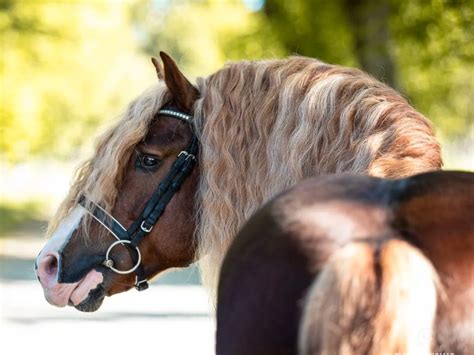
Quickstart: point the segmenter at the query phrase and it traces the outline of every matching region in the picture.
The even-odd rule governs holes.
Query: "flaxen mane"
[[[359,70],[329,65],[309,58],[295,57],[289,59],[254,62],[245,61],[230,63],[221,70],[206,78],[198,79],[198,89],[202,96],[194,105],[200,144],[200,184],[198,194],[199,225],[197,230],[198,256],[204,280],[213,289],[224,254],[239,228],[261,204],[277,193],[307,177],[328,173],[347,172],[367,173],[382,177],[400,177],[441,167],[440,149],[428,120],[409,105],[398,93]],[[145,135],[150,122],[167,98],[166,88],[161,84],[156,88],[147,92],[132,103],[120,122],[99,140],[95,157],[83,165],[67,198],[52,223],[53,227],[74,204],[79,194],[86,193],[93,199],[100,201],[109,209],[113,206],[125,167],[133,148]]]
[[[200,262],[205,282],[211,286],[216,284],[220,264],[235,233],[257,207],[277,193],[307,177],[328,173],[351,172],[368,173],[375,176],[396,178],[441,167],[440,149],[427,119],[411,107],[398,93],[359,70],[328,65],[312,59],[296,57],[291,59],[259,62],[235,62],[206,79],[199,80],[198,88],[202,95],[195,108],[196,116],[201,122],[201,180],[200,185],[201,215],[198,233]]]

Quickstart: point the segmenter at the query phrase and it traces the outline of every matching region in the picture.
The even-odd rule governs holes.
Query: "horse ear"
[[[160,56],[163,62],[164,70],[164,76],[165,82],[173,97],[178,108],[186,112],[190,112],[194,103],[199,95],[198,91],[187,79],[170,56],[164,52],[160,52]]]
[[[163,68],[159,62],[158,58],[152,57],[151,60],[154,66],[159,80],[163,80],[164,78],[164,73]]]

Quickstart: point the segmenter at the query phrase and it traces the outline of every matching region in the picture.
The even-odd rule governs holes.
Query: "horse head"
[[[188,81],[168,55],[160,52],[163,68],[156,59],[152,59],[160,81],[165,84],[160,102],[135,102],[130,108],[136,116],[156,105],[160,106],[158,113],[152,114],[145,126],[133,133],[133,121],[127,117],[99,143],[94,157],[83,166],[74,186],[59,213],[59,221],[51,233],[52,237],[36,258],[36,271],[46,298],[51,304],[62,307],[69,304],[82,311],[94,311],[100,307],[104,297],[128,290],[135,285],[139,288],[144,288],[147,279],[168,268],[188,266],[194,259],[194,249],[193,236],[196,224],[195,201],[199,170],[194,166],[197,162],[197,142],[192,119],[193,105],[199,94],[196,88]],[[107,197],[103,192],[111,188],[110,184],[114,187]],[[128,126],[124,135],[120,126]]]

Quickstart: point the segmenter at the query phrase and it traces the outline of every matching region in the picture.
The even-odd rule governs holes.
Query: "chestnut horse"
[[[389,180],[357,175],[335,175],[310,179],[271,200],[248,221],[232,243],[222,265],[218,291],[217,312],[217,354],[275,355],[280,354],[415,354],[446,353],[460,355],[474,353],[474,173],[438,171],[397,180]]]
[[[409,105],[398,93],[359,70],[330,65],[309,58],[295,57],[283,60],[233,62],[206,78],[199,78],[195,87],[188,81],[168,55],[160,53],[163,65],[153,59],[160,82],[130,103],[120,120],[99,139],[94,155],[78,169],[70,191],[49,226],[50,240],[36,258],[37,274],[48,301],[57,306],[71,305],[82,311],[95,311],[106,297],[135,287],[140,290],[147,288],[146,280],[171,267],[184,267],[199,259],[203,281],[215,290],[222,260],[236,232],[257,208],[276,194],[306,178],[327,173],[353,172],[393,178],[441,168],[440,148],[428,120]]]

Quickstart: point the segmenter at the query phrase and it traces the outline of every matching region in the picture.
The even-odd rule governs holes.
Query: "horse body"
[[[474,173],[438,172],[393,181],[357,176],[331,176],[308,180],[274,199],[255,214],[242,229],[231,246],[222,266],[218,292],[217,323],[217,354],[296,354],[299,328],[301,354],[369,353],[378,354],[440,351],[469,354],[474,350],[473,318],[474,222],[469,212],[474,209]]]
[[[170,170],[179,153],[186,148],[194,133],[199,139],[198,164],[167,205],[159,220],[138,246],[141,252],[144,277],[151,278],[168,268],[185,266],[198,259],[204,281],[211,289],[215,289],[222,260],[237,231],[260,205],[281,191],[308,177],[329,173],[354,172],[386,177],[398,177],[441,168],[440,149],[428,120],[414,109],[395,91],[358,70],[329,65],[310,58],[295,57],[284,60],[253,62],[246,61],[231,63],[211,76],[199,79],[195,87],[184,76],[170,57],[161,52],[164,69],[154,60],[160,82],[131,103],[119,122],[99,139],[94,155],[80,167],[69,193],[50,225],[50,234],[55,234],[54,242],[48,243],[37,258],[38,274],[47,298],[55,305],[71,304],[80,310],[91,311],[98,309],[104,297],[130,289],[135,284],[133,274],[117,275],[101,262],[114,239],[107,230],[77,206],[83,196],[111,215],[127,229],[145,208],[147,201]],[[119,270],[131,269],[135,263],[132,250],[118,244],[111,254],[112,261]],[[194,116],[193,127],[158,113],[165,107]],[[67,223],[71,212],[81,217],[78,223]]]

